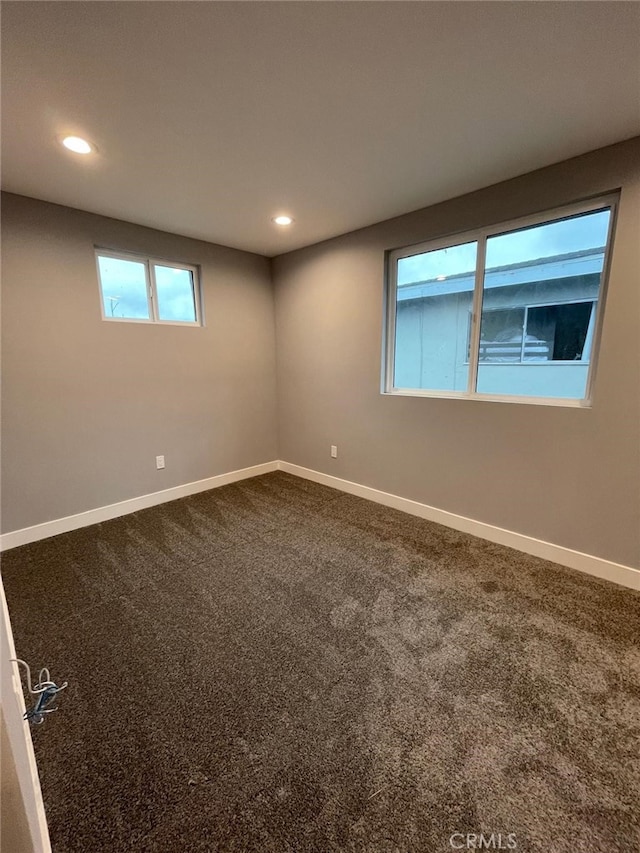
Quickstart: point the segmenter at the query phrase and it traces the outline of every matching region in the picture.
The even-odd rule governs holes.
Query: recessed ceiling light
[[[62,139],[62,144],[68,149],[79,154],[87,154],[92,152],[93,148],[87,141],[79,137],[73,136],[69,136]]]
[[[293,224],[293,219],[286,215],[281,215],[274,217],[272,221],[276,224],[282,226],[287,226]]]

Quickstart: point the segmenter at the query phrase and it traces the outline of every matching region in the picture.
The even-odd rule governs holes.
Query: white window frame
[[[204,323],[203,318],[202,301],[199,266],[135,253],[104,248],[95,247],[95,258],[102,320],[109,322],[172,325],[186,327],[202,327]],[[110,257],[115,259],[136,262],[144,265],[149,318],[112,317],[105,313],[103,292],[99,261],[99,257]],[[191,273],[194,293],[195,321],[164,320],[159,317],[156,279],[154,269],[155,265],[188,271]]]
[[[386,395],[471,400],[584,408],[590,408],[592,404],[613,245],[620,192],[616,191],[581,202],[566,205],[494,225],[441,237],[386,252],[385,305],[385,319],[383,332],[381,393]],[[600,210],[611,209],[598,295],[592,300],[595,304],[595,324],[584,399],[522,395],[488,394],[476,391],[479,360],[480,324],[484,285],[484,271],[487,239],[514,231]],[[466,391],[399,388],[394,386],[397,297],[397,266],[399,260],[432,251],[453,247],[477,241],[477,257],[472,305],[471,354]],[[586,362],[575,362],[582,365]]]

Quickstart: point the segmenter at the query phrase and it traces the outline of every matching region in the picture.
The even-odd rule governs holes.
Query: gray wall
[[[10,194],[2,194],[3,324],[2,443],[2,530],[6,532],[277,458],[273,298],[268,261],[261,257]],[[102,321],[93,245],[143,253],[200,265],[206,324],[204,328]],[[156,471],[155,455],[166,456],[166,470]]]
[[[278,418],[277,425],[273,295],[268,261],[260,257],[9,194],[3,194],[3,247],[2,528],[5,532],[278,458],[627,565],[640,566],[640,138],[278,258],[271,263],[276,299]],[[622,193],[594,405],[590,410],[472,401],[382,396],[380,390],[384,250],[554,207],[619,187]],[[95,244],[202,265],[206,328],[102,322],[93,250]],[[168,468],[156,472],[155,454],[165,454]],[[339,459],[329,459],[329,444],[339,445]]]
[[[640,566],[640,137],[531,174],[277,258],[273,263],[276,309],[280,458],[488,523],[631,566]],[[383,251],[543,210],[620,187],[622,191],[593,409],[582,409],[489,402],[385,396],[380,394],[381,335],[383,320]],[[330,459],[329,444],[338,444],[338,459]]]

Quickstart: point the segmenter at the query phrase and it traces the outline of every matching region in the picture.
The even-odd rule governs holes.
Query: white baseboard
[[[231,483],[277,470],[279,463],[276,460],[207,478],[87,511],[3,534],[0,537],[0,551],[5,551],[9,549],[80,528],[105,521],[150,507]]]
[[[111,519],[183,497],[277,470],[281,470],[405,512],[520,551],[640,591],[640,570],[462,516],[415,501],[283,461],[273,461],[230,472],[124,501],[0,535],[0,552],[15,547]]]
[[[636,590],[640,590],[640,570],[580,552],[561,546],[465,517],[415,501],[280,460],[278,467],[281,470],[396,509],[419,517],[520,551],[612,582]]]

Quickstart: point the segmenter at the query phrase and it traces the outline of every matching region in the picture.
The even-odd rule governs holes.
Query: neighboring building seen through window
[[[390,254],[386,392],[431,392],[447,396],[561,399],[586,402],[589,397],[589,371],[592,364],[603,303],[604,277],[614,199],[583,205],[553,219],[536,216],[537,222],[508,229],[482,230],[453,241],[444,241],[397,251]]]
[[[96,255],[101,293],[103,318],[107,320],[125,320],[143,322],[170,323],[201,325],[199,285],[197,267],[154,260],[148,258],[97,250]]]
[[[510,362],[571,361],[589,361],[587,356],[591,348],[595,315],[595,301],[588,301],[539,306],[534,305],[513,309],[489,309],[483,312],[482,325],[482,335],[479,347],[479,362],[500,363]],[[469,354],[471,341],[471,314],[469,320]]]

